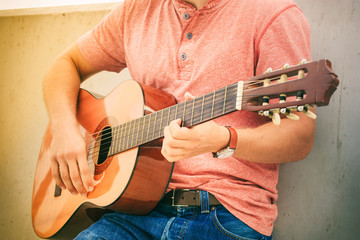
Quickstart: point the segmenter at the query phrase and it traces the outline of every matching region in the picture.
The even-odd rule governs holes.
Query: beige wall
[[[313,151],[306,160],[297,163],[282,165],[279,185],[280,197],[278,202],[280,210],[274,233],[275,239],[351,239],[360,233],[360,185],[360,150],[360,132],[359,128],[360,112],[357,105],[360,101],[359,92],[358,70],[360,65],[359,29],[360,15],[359,1],[345,0],[341,2],[333,0],[297,0],[312,24],[313,38],[312,43],[314,59],[329,57],[333,61],[335,69],[341,79],[341,83],[329,106],[318,111],[317,134]],[[8,17],[0,17],[0,107],[1,111],[0,122],[0,235],[4,239],[37,239],[31,227],[31,198],[33,177],[42,136],[48,120],[42,99],[41,84],[45,72],[54,58],[66,47],[98,22],[108,11],[92,11],[83,13],[74,13]],[[105,94],[122,79],[130,78],[127,72],[120,76],[106,73],[98,75],[85,86]]]
[[[46,111],[42,99],[42,79],[54,58],[79,37],[99,22],[108,11],[98,11],[83,13],[71,13],[52,15],[23,16],[11,17],[0,17],[0,107],[1,111],[0,122],[0,207],[0,236],[4,239],[37,239],[33,232],[31,222],[31,198],[33,177],[43,133],[48,122]],[[103,73],[96,76],[96,79],[103,79],[102,84],[96,84],[91,81],[87,83],[86,88],[95,88],[103,94],[107,92],[118,82],[121,76]],[[123,73],[124,78],[130,78],[129,74]]]

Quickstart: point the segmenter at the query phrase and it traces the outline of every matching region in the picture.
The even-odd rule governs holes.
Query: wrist
[[[216,152],[213,152],[213,156],[217,158],[222,159],[232,156],[235,151],[237,147],[237,140],[238,138],[237,133],[235,129],[229,126],[226,126],[224,127],[228,133],[227,136],[228,134],[227,142],[225,146]]]
[[[217,152],[227,147],[230,140],[230,133],[226,126],[219,126],[219,132],[216,137],[216,148],[213,149],[213,152]]]
[[[61,132],[65,130],[78,129],[79,124],[76,118],[74,117],[68,117],[66,118],[62,117],[60,118],[52,119],[50,122],[51,129],[53,133],[55,133],[59,131]]]

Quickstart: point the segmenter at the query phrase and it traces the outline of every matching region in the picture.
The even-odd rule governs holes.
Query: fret
[[[153,122],[154,122],[153,133],[152,139],[155,139],[156,128],[157,124],[156,125],[157,120],[157,116],[158,112],[156,112],[154,113],[155,117],[155,118]]]
[[[131,140],[129,145],[129,149],[130,149],[135,145],[133,144],[135,132],[136,126],[136,120],[132,120],[131,122],[133,123],[131,128],[129,132],[131,137]]]
[[[128,123],[123,124],[121,136],[121,148],[123,152],[125,149],[126,142],[125,137],[126,129],[126,125]]]
[[[109,156],[110,155],[116,154],[115,153],[117,150],[117,145],[116,140],[118,135],[117,130],[118,132],[118,127],[114,127],[111,129],[112,135],[111,144],[109,152]]]
[[[123,124],[119,126],[119,133],[117,142],[118,148],[118,152],[120,152],[124,150],[122,147],[122,143],[124,142],[123,137],[124,128],[124,124]]]
[[[207,94],[205,96],[204,108],[203,117],[202,121],[206,121],[210,119],[212,119],[211,114],[212,110],[211,112],[212,106],[212,100],[213,94],[211,93]]]
[[[152,141],[154,139],[155,129],[155,119],[153,118],[156,118],[156,114],[155,113],[151,113],[150,115],[150,119],[149,124],[150,124],[149,128],[150,132],[149,133],[149,137],[148,141]]]
[[[211,118],[213,118],[214,106],[214,105],[216,94],[215,90],[213,93],[212,104],[211,114]]]
[[[172,110],[174,115],[172,115],[174,116],[170,115],[170,120],[169,125],[170,123],[170,122],[176,119],[177,117],[177,115],[178,105],[176,105],[170,109]]]
[[[116,129],[116,135],[114,139],[113,138],[114,142],[114,143],[116,147],[114,154],[121,152],[121,129],[123,125],[120,125],[116,127],[117,131]]]
[[[195,101],[196,99],[191,100],[193,101],[192,107],[191,118],[190,126],[193,126],[193,124],[194,113]]]
[[[133,135],[132,131],[133,133],[134,126],[131,126],[135,124],[135,123],[132,119],[130,122],[130,127],[128,132],[129,136],[129,144],[127,148],[130,149],[132,148]]]
[[[108,156],[111,156],[112,154],[113,149],[112,151],[113,144],[114,130],[112,127],[110,130],[110,137],[111,141],[108,152]]]
[[[193,104],[191,118],[191,126],[198,124],[202,122],[202,113],[203,99],[205,98],[201,97],[198,97],[200,98],[193,99]]]
[[[224,100],[222,114],[225,114],[227,98],[227,94],[228,86],[226,86],[225,91]]]
[[[178,104],[174,107],[176,107],[175,112],[175,116],[174,120],[177,119],[178,108],[179,104]]]
[[[112,129],[111,127],[110,132],[111,138],[110,136],[111,141],[110,146],[108,152],[108,156],[114,155],[112,154],[113,150],[113,143],[114,143],[113,141],[114,137],[114,133],[115,129],[113,127]]]
[[[174,107],[169,107],[168,110],[169,108],[168,113],[167,122],[166,126],[168,126],[170,122],[171,109]]]
[[[145,117],[146,116],[142,117],[142,129],[141,133],[142,131],[141,136],[141,143],[145,143],[144,138],[145,124],[146,120],[145,122]]]
[[[126,136],[126,140],[127,138],[126,143],[126,149],[129,149],[129,145],[130,135],[131,124],[132,122],[131,121],[127,123],[130,123],[128,125],[130,126],[127,126],[126,131],[126,135],[125,133]]]
[[[163,118],[164,112],[166,109],[162,109],[164,110],[161,110],[160,125],[159,130],[159,137],[161,137],[163,123],[161,122],[163,122]]]
[[[138,119],[138,121],[136,133],[136,146],[139,146],[141,142],[140,135],[140,130],[141,120],[144,118],[142,117]]]
[[[148,121],[147,133],[146,138],[146,142],[150,141],[149,140],[150,125],[151,118],[151,114],[149,114],[146,116],[149,120]]]
[[[220,116],[224,114],[223,109],[223,105],[225,93],[226,88],[223,88],[215,92],[217,93],[216,96],[215,102],[216,106],[214,108],[213,115],[212,117],[214,118]]]
[[[130,140],[131,136],[130,132],[132,128],[132,121],[130,121],[129,120],[128,125],[126,129],[126,140],[127,138],[126,143],[126,149],[129,149],[130,147]]]
[[[186,112],[186,109],[187,101],[186,101],[183,103],[184,105],[182,117],[181,120],[182,118],[181,126],[187,126],[185,125],[186,123],[185,124],[186,117],[185,119],[186,115],[185,116]]]
[[[203,120],[203,115],[204,105],[205,99],[205,95],[203,95],[202,100],[202,104],[201,113],[200,122],[204,121]]]
[[[132,145],[131,143],[132,147],[138,146],[137,145],[137,138],[138,138],[136,130],[137,128],[139,119],[135,119],[137,120],[134,120],[134,125],[132,137],[132,143],[131,141]],[[135,139],[135,144],[134,142]]]
[[[166,108],[162,110],[163,112],[162,117],[163,115],[162,120],[162,124],[160,125],[162,125],[160,133],[160,137],[161,137],[165,136],[163,135],[165,127],[169,124],[167,124],[170,114],[170,109],[172,108],[168,107],[170,108]]]
[[[110,155],[114,155],[115,153],[119,152],[118,140],[119,138],[119,129],[121,126],[122,125],[114,127],[112,129],[112,138],[111,151],[110,149],[111,153]]]

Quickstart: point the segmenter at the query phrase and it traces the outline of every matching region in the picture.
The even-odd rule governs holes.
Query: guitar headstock
[[[316,118],[316,115],[309,111],[309,108],[328,105],[331,97],[338,85],[339,81],[336,74],[332,70],[330,60],[323,59],[318,61],[308,62],[302,61],[299,65],[293,66],[284,65],[281,70],[273,71],[270,69],[264,74],[256,76],[242,83],[243,87],[240,104],[237,108],[239,109],[257,112],[261,115],[271,117],[276,125],[280,123],[280,114],[284,114],[289,118],[296,120],[299,117],[291,112],[303,112],[310,117]]]

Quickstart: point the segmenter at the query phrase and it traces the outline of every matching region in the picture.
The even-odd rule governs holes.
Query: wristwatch
[[[214,158],[223,159],[227,158],[231,156],[232,156],[236,149],[237,145],[237,140],[238,136],[236,130],[233,128],[229,126],[224,126],[229,130],[230,136],[229,142],[227,146],[228,147],[226,147],[222,149],[217,152],[214,152],[213,155]]]

